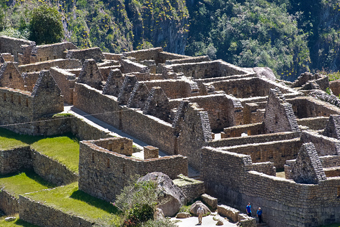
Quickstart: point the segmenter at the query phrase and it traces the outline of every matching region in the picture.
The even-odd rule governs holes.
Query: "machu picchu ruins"
[[[169,176],[181,189],[188,202],[201,197],[204,202],[234,223],[238,222],[245,226],[257,226],[255,217],[250,218],[245,213],[245,207],[250,201],[254,215],[258,207],[262,207],[264,223],[271,227],[303,226],[314,227],[340,222],[340,102],[339,98],[340,86],[330,85],[328,77],[321,74],[304,73],[294,82],[278,80],[269,68],[242,68],[220,60],[210,60],[208,56],[193,57],[166,52],[161,48],[144,49],[116,54],[103,52],[98,48],[80,49],[68,42],[45,45],[37,45],[32,41],[0,36],[0,126],[16,133],[33,136],[52,136],[70,133],[79,139],[79,173],[73,172],[63,165],[27,145],[9,150],[0,150],[0,175],[13,174],[28,170],[32,170],[45,180],[57,186],[64,186],[76,182],[80,190],[92,196],[108,202],[114,202],[117,196],[134,174],[143,175],[154,172],[161,172]],[[79,216],[62,211],[34,200],[30,195],[22,194],[17,198],[4,189],[0,193],[0,210],[7,214],[19,213],[20,219],[39,226],[93,226],[93,222]]]

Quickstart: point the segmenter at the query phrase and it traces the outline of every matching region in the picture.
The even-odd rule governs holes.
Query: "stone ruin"
[[[54,135],[71,131],[80,138],[79,189],[93,196],[109,201],[113,201],[131,175],[157,171],[165,173],[174,179],[180,174],[197,178],[204,182],[204,189],[186,188],[185,195],[192,200],[204,192],[217,198],[220,202],[242,211],[250,201],[254,209],[261,207],[264,213],[263,219],[270,226],[316,226],[340,222],[340,201],[340,140],[339,136],[340,112],[336,99],[325,92],[329,86],[328,77],[318,74],[304,73],[293,83],[276,80],[268,68],[243,68],[218,60],[211,61],[207,56],[193,57],[165,52],[160,48],[120,53],[102,53],[99,48],[80,50],[71,43],[63,43],[39,46],[33,42],[0,36],[0,103],[1,125],[16,132],[34,135]],[[110,133],[94,129],[86,123],[76,118],[56,119],[43,124],[41,119],[51,119],[52,115],[63,111],[63,102],[76,108],[146,143],[145,154],[141,160],[134,157],[133,141],[125,138],[113,138]],[[30,162],[30,155],[19,152],[7,159],[0,158],[0,162],[4,167],[15,158],[22,157],[22,164],[6,168],[2,173],[14,172]],[[193,176],[188,169],[195,170],[200,174]],[[162,151],[168,155],[163,157],[157,155]]]

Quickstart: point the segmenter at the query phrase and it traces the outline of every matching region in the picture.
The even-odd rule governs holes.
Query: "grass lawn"
[[[14,175],[10,175],[0,176],[0,187],[3,188],[11,194],[17,198],[19,198],[19,194],[23,194],[25,193],[39,191],[43,189],[46,189],[54,187],[52,184],[50,184],[43,180],[43,179],[33,172],[28,172],[26,173],[25,172],[18,174]]]
[[[76,182],[65,186],[61,186],[50,190],[46,190],[34,193],[26,194],[25,196],[49,206],[53,207],[66,213],[71,213],[78,216],[83,217],[88,220],[112,220],[112,219],[116,222],[120,221],[119,211],[117,207],[114,206],[108,202],[98,199],[78,190],[78,183]]]
[[[333,224],[322,226],[319,227],[340,227],[340,223],[336,224]]]
[[[6,216],[2,217],[0,217],[0,226],[3,227],[37,227],[37,226],[26,222],[20,219],[19,220],[19,215],[17,214],[10,217],[16,217],[16,219],[12,221],[9,222],[5,221]]]
[[[63,164],[70,170],[78,174],[79,164],[79,141],[74,138],[67,136],[58,136],[60,137],[47,138],[41,139],[31,145],[31,149],[32,148],[41,153]]]

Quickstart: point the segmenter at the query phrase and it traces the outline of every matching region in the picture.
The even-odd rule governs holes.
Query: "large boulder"
[[[200,206],[202,207],[204,212],[203,215],[211,213],[210,209],[202,202],[201,201],[197,201],[191,205],[190,209],[190,213],[193,215],[198,216],[197,211],[197,210]]]
[[[254,72],[259,76],[257,77],[264,77],[270,80],[275,81],[276,79],[275,75],[272,70],[268,67],[255,67],[253,68]]]
[[[167,175],[160,172],[154,172],[148,174],[143,177],[139,178],[138,182],[143,181],[153,181],[157,183],[158,205],[159,203],[158,208],[162,209],[163,212],[165,216],[174,216],[179,210],[181,206],[185,203],[186,199],[184,194],[180,188],[174,184],[172,180]]]

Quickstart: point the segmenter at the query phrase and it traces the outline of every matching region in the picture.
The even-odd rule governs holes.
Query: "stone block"
[[[215,198],[207,194],[203,194],[202,196],[201,194],[201,198],[205,204],[207,204],[212,210],[216,210],[217,209],[217,205],[218,201],[217,198]]]
[[[159,148],[151,146],[145,146],[144,149],[144,159],[158,158],[159,156]]]
[[[217,206],[218,214],[219,214],[228,218],[233,222],[235,222],[239,221],[239,215],[240,211],[231,207],[224,205],[219,205]]]

